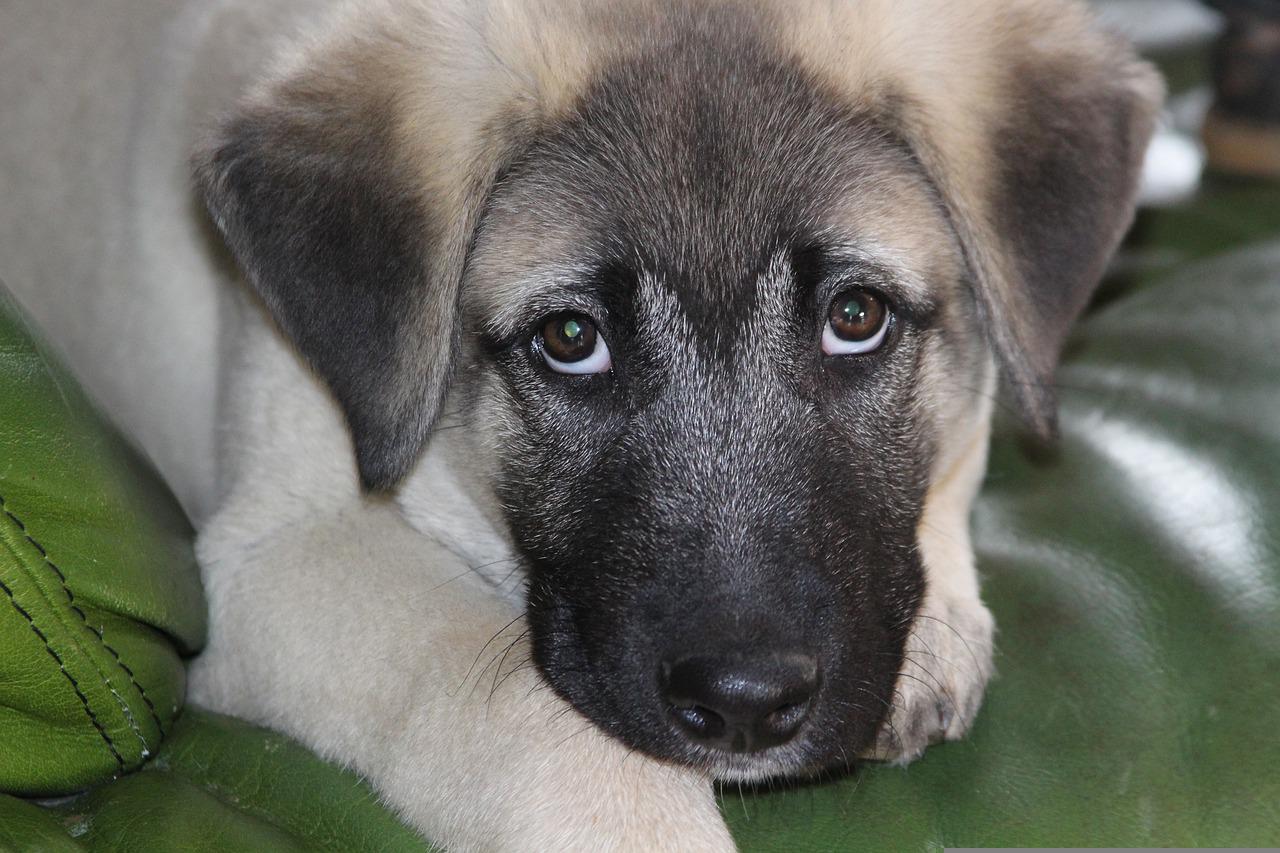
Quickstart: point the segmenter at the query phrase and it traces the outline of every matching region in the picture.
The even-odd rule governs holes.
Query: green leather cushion
[[[390,853],[425,849],[423,843],[379,804],[371,791],[351,775],[329,765],[285,737],[229,718],[188,708],[174,726],[159,757],[139,772],[48,809],[0,794],[0,850],[223,851],[285,851],[330,850],[345,853]]]
[[[158,478],[98,415],[77,386],[38,343],[12,299],[0,287],[0,792],[31,795],[67,794],[135,768],[158,749],[164,733],[182,705],[186,676],[181,656],[198,650],[203,643],[206,614],[187,521]]]

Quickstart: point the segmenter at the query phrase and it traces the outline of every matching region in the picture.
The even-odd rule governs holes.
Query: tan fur
[[[906,644],[903,668],[896,687],[892,711],[871,754],[875,758],[903,763],[916,759],[929,743],[962,737],[972,726],[993,668],[994,621],[981,600],[969,529],[971,507],[985,476],[995,372],[990,360],[977,388],[955,396],[969,398],[969,408],[937,418],[943,437],[917,535],[927,578],[926,594]]]
[[[1102,32],[1084,3],[1037,0],[981,0],[961,3],[944,0],[863,0],[833,3],[823,0],[773,0],[782,32],[780,40],[805,65],[857,103],[891,117],[941,191],[973,269],[1008,312],[1018,317],[1033,313],[1011,259],[993,200],[996,178],[990,132],[1009,120],[1020,67],[1058,67],[1064,88],[1076,68],[1099,68],[1104,57],[1115,76],[1106,82],[1133,93],[1135,103],[1146,106],[1135,119],[1148,125],[1163,94],[1163,83],[1152,67],[1131,58],[1119,40]],[[991,329],[994,336],[1011,335],[1005,346],[1012,351],[1036,352],[1035,342],[1018,339],[1018,329]],[[1042,377],[1029,374],[1013,376],[1016,383]],[[1033,367],[1040,372],[1052,367],[1037,363]]]

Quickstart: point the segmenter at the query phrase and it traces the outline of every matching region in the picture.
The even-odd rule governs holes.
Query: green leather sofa
[[[1144,215],[1114,274],[1070,345],[1062,375],[1062,441],[1054,448],[1025,446],[1013,430],[1001,430],[974,523],[985,592],[998,620],[998,674],[970,738],[934,748],[909,768],[867,765],[845,780],[766,791],[723,791],[724,813],[744,851],[923,850],[951,846],[1264,846],[1280,844],[1280,188],[1215,182],[1187,206]],[[98,416],[7,297],[0,300],[0,850],[423,850],[427,845],[396,821],[361,781],[272,732],[183,705],[184,659],[201,648],[205,615],[187,522],[151,471]]]

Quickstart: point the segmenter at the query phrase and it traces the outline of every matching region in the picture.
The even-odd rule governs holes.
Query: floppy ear
[[[388,488],[405,473],[423,444],[443,394],[454,344],[457,282],[442,269],[433,276],[431,254],[442,250],[424,199],[394,162],[386,114],[349,114],[350,105],[308,106],[276,101],[245,108],[223,128],[220,138],[198,161],[197,178],[210,212],[249,280],[285,333],[332,390],[349,421],[361,480],[367,488]]]
[[[1143,160],[1163,93],[1162,82],[1152,67],[1137,58],[1128,44],[1099,30],[1085,9],[1068,3],[1008,3],[991,23],[998,40],[989,46],[987,61],[997,63],[973,80],[971,124],[956,135],[957,127],[938,127],[921,115],[911,132],[940,189],[975,279],[976,296],[999,362],[1028,425],[1043,438],[1056,433],[1055,371],[1064,340],[1092,293],[1132,219]]]
[[[466,248],[483,197],[513,139],[502,131],[503,80],[488,78],[463,39],[415,21],[382,24],[397,33],[370,32],[367,22],[348,24],[334,44],[319,43],[281,76],[244,102],[194,160],[197,184],[214,219],[248,279],[281,328],[335,395],[350,426],[361,481],[367,489],[389,489],[409,471],[425,442],[445,392],[458,339],[458,290]],[[468,66],[456,73],[430,58],[448,55]]]
[[[1101,32],[1088,7],[1077,0],[778,0],[782,25],[798,58],[874,113],[907,143],[936,187],[965,253],[989,339],[1030,426],[1043,435],[1053,434],[1055,421],[1054,371],[1067,331],[1083,309],[1132,218],[1141,165],[1164,89],[1157,74],[1120,39]],[[788,27],[792,9],[807,7],[805,19]]]
[[[1084,308],[1132,220],[1143,160],[1164,90],[1153,68],[1137,60],[1125,44],[1090,33],[1043,53],[1034,46],[1046,33],[1030,32],[1025,57],[1010,64],[1005,98],[989,129],[985,186],[970,199],[957,195],[954,205],[957,226],[977,280],[977,295],[1004,372],[1029,426],[1044,438],[1056,433],[1055,370],[1067,333]]]

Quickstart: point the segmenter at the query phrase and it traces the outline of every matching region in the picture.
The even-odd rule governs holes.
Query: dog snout
[[[820,682],[817,658],[807,653],[774,651],[749,654],[706,654],[686,656],[663,663],[661,684],[663,700],[676,727],[685,737],[702,746],[729,752],[744,753],[761,751],[787,742],[795,736],[808,716]]]

